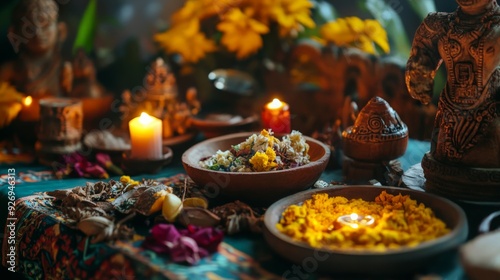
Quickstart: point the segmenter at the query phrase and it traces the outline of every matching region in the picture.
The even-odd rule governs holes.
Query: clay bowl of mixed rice
[[[264,130],[259,132],[248,132],[236,133],[212,138],[196,144],[183,153],[182,162],[186,173],[209,198],[231,201],[238,200],[246,202],[252,205],[267,206],[279,199],[306,189],[312,186],[320,177],[327,165],[330,155],[330,151],[327,146],[319,141],[295,131],[287,135],[275,135]]]
[[[301,266],[303,271],[313,271],[333,275],[355,275],[361,277],[388,277],[410,275],[423,271],[439,257],[453,258],[453,252],[467,239],[468,231],[467,219],[463,210],[450,200],[424,192],[401,188],[356,185],[358,186],[339,186],[304,191],[281,199],[272,204],[266,211],[264,219],[264,238],[272,249],[279,255],[296,265]]]

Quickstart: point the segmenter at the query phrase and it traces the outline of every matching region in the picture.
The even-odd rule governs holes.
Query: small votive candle
[[[162,121],[143,112],[140,116],[133,119],[129,122],[130,137],[131,143],[131,158],[140,159],[158,159],[162,158]]]
[[[291,124],[289,106],[287,103],[283,102],[276,98],[272,102],[268,103],[264,108],[262,112],[262,122],[265,129],[270,129],[276,133],[291,133]]]
[[[353,214],[340,216],[337,220],[338,222],[342,224],[347,225],[353,228],[358,228],[361,226],[368,226],[373,224],[375,220],[372,216],[368,215],[359,215],[356,213],[351,213]]]
[[[19,114],[19,120],[29,122],[34,122],[39,120],[40,115],[38,102],[37,101],[35,105],[34,103],[35,101],[31,96],[27,96],[22,99],[22,106],[21,110]]]

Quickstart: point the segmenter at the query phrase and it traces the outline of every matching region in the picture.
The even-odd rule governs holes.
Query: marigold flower
[[[217,48],[214,41],[207,38],[199,29],[199,21],[195,19],[174,26],[165,32],[156,34],[155,39],[160,45],[164,47],[167,52],[172,54],[175,53],[180,54],[185,62],[196,62],[203,58],[207,53],[215,51]]]
[[[236,53],[236,56],[240,59],[245,58],[254,53],[261,48],[263,44],[261,34],[265,34],[269,32],[269,28],[264,24],[254,19],[252,16],[254,12],[252,8],[246,8],[243,13],[239,8],[234,8],[223,17],[222,22],[217,25],[217,29],[223,32],[223,35],[220,42],[229,50]]]
[[[285,209],[279,222],[276,226],[279,231],[297,240],[306,242],[312,246],[317,248],[350,249],[379,251],[406,246],[410,247],[415,246],[423,242],[437,238],[449,232],[445,223],[434,215],[432,209],[428,208],[412,199],[407,195],[391,195],[384,191],[372,201],[366,201],[359,199],[347,199],[343,197],[329,197],[326,193],[315,194],[301,205],[291,205]],[[338,217],[342,215],[348,215],[355,212],[361,215],[369,215],[374,217],[374,224],[370,226],[351,227],[338,222]]]
[[[300,31],[303,26],[311,28],[315,27],[315,23],[310,16],[313,5],[311,1],[305,0],[277,0],[273,1],[270,1],[269,12],[272,17],[277,21],[280,26],[280,36],[284,37],[291,34],[292,32],[296,32]]]
[[[370,19],[364,20],[364,21],[357,17],[345,17],[326,23],[321,27],[320,32],[322,39],[328,43],[330,42],[340,46],[346,46],[355,47],[365,52],[372,54],[377,54],[374,43],[379,46],[384,53],[388,53],[390,50],[387,34],[385,30],[378,21]]]

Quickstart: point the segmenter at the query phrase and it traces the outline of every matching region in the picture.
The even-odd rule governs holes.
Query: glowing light
[[[28,96],[24,98],[22,102],[25,107],[26,105],[26,107],[31,105],[33,101],[32,97],[30,96]]]
[[[153,118],[151,116],[144,112],[142,112],[139,118],[139,120],[140,124],[145,125],[146,125],[150,124],[153,120]]]
[[[282,107],[283,105],[283,103],[279,100],[280,99],[274,98],[272,102],[268,103],[267,106],[270,109],[277,109]]]
[[[373,224],[375,220],[372,216],[368,215],[364,216],[365,215],[359,215],[356,213],[351,213],[353,214],[340,216],[337,220],[338,222],[356,229],[360,227],[361,226],[369,226]]]

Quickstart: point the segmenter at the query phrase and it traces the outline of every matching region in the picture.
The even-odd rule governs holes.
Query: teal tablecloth
[[[280,278],[284,275],[296,275],[298,274],[283,274],[288,271],[293,271],[295,265],[288,262],[273,253],[260,235],[252,234],[241,234],[233,236],[226,236],[218,253],[203,261],[200,265],[192,266],[185,266],[173,264],[168,265],[155,263],[154,265],[147,262],[167,262],[167,260],[151,257],[150,253],[138,253],[133,245],[128,244],[121,247],[120,250],[131,250],[124,260],[122,256],[121,261],[136,261],[134,255],[147,255],[148,260],[142,259],[142,267],[135,266],[136,272],[152,273],[143,267],[152,265],[158,268],[172,270],[173,274],[166,273],[155,275],[167,278],[168,274],[173,278],[184,276],[189,278],[194,276],[198,277],[251,278],[266,278],[271,279]],[[17,176],[34,172],[40,172],[48,168],[33,164],[8,164],[2,163],[1,165],[4,182],[0,187],[0,200],[3,207],[0,211],[1,219],[0,229],[4,230],[7,219],[8,202],[12,195],[17,199],[22,199],[39,192],[83,186],[89,181],[100,181],[83,178],[75,178],[59,180],[50,179],[50,180],[28,183],[23,181],[15,185],[15,189],[9,195],[9,185],[6,179],[8,173],[13,173]],[[466,279],[460,266],[456,253],[451,253],[440,257],[438,261],[421,271],[418,275],[439,275],[444,279]],[[415,164],[420,162],[424,153],[429,150],[429,142],[410,140],[407,151],[403,157],[399,159],[404,170]],[[174,151],[174,158],[172,162],[157,174],[148,174],[133,176],[136,180],[144,178],[167,178],[184,172],[180,159],[182,151]],[[342,170],[329,168],[322,175],[320,179],[328,182],[333,181],[342,181]],[[110,261],[121,256],[107,246],[102,252],[103,256],[108,256],[101,260],[109,265]],[[81,233],[73,232],[73,234],[79,236],[68,242],[67,246],[84,246],[85,238]],[[317,274],[306,275],[308,279],[319,278]],[[153,276],[135,274],[138,279]],[[51,263],[43,263],[43,268],[51,267]],[[39,215],[38,211],[32,211],[30,215],[34,216]],[[31,225],[33,231],[37,230],[36,225]],[[100,252],[94,252],[94,257],[98,256]],[[53,256],[44,260],[54,260]],[[30,240],[25,240],[25,244],[29,244]],[[408,275],[404,277],[415,277],[415,275]],[[300,279],[289,276],[288,279]],[[34,248],[24,248],[24,250],[31,250]],[[63,229],[57,228],[57,230],[69,230]],[[65,249],[71,251],[71,247]]]

